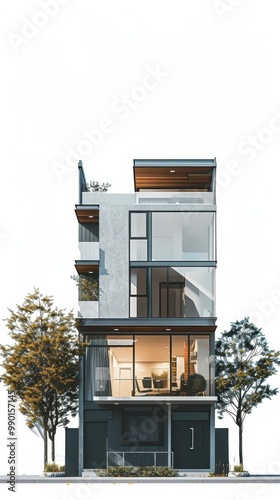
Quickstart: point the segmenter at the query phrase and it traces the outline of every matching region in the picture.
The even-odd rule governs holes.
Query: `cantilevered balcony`
[[[77,218],[79,222],[79,240],[80,260],[93,261],[99,261],[99,207],[96,205],[77,205],[75,211]]]

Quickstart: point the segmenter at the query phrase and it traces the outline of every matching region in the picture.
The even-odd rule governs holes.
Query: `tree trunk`
[[[44,443],[44,469],[45,467],[48,462],[48,439],[47,432],[44,428],[44,433],[43,437]]]
[[[243,424],[241,423],[238,428],[239,428],[239,463],[243,465]]]
[[[51,458],[52,462],[55,462],[55,435],[53,435],[51,439]]]

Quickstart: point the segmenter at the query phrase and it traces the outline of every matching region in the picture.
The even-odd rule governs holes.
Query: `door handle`
[[[190,449],[193,450],[194,448],[194,428],[192,427],[190,428],[191,432],[191,445]]]

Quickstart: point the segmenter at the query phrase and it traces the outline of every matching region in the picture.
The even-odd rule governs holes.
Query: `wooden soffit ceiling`
[[[99,272],[99,267],[98,263],[90,263],[85,264],[80,262],[81,261],[76,261],[75,265],[76,271],[77,269],[78,274],[91,274],[89,273],[98,274]]]
[[[94,208],[83,206],[76,206],[75,212],[79,223],[98,223],[99,221],[99,209],[95,207]]]
[[[142,189],[180,189],[204,191],[210,191],[211,188],[213,167],[206,167],[189,166],[185,167],[171,166],[166,167],[152,166],[134,166],[134,175],[135,191],[138,191]]]

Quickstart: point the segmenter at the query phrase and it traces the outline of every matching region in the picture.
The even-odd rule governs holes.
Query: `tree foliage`
[[[32,428],[39,423],[47,434],[52,444],[52,460],[55,461],[55,436],[58,426],[66,426],[69,422],[69,417],[76,415],[78,406],[79,359],[83,346],[79,341],[75,326],[75,321],[72,310],[68,313],[53,306],[53,298],[49,296],[43,296],[36,287],[33,293],[27,294],[22,305],[17,305],[14,311],[9,309],[10,314],[7,320],[7,327],[12,341],[11,345],[0,345],[3,360],[2,365],[5,371],[2,380],[9,390],[14,391],[20,401],[19,409],[26,416],[28,427]],[[47,462],[46,442],[45,444],[44,462]]]
[[[87,184],[87,190],[90,192],[107,192],[111,185],[110,183],[102,183],[102,184],[97,181],[92,180],[88,183]]]
[[[78,275],[71,275],[71,279],[75,281],[78,288],[79,294],[79,300],[84,301],[97,301],[99,298],[99,276],[94,274],[82,274]]]
[[[229,414],[239,428],[239,456],[240,464],[243,464],[243,424],[246,416],[256,407],[266,399],[269,399],[278,393],[278,388],[271,388],[266,379],[277,373],[277,367],[280,363],[280,351],[270,350],[266,339],[261,329],[250,322],[248,316],[240,321],[232,322],[229,331],[224,331],[216,342],[216,390],[218,397],[218,402],[216,406],[218,411],[218,417],[222,418],[225,413]]]

